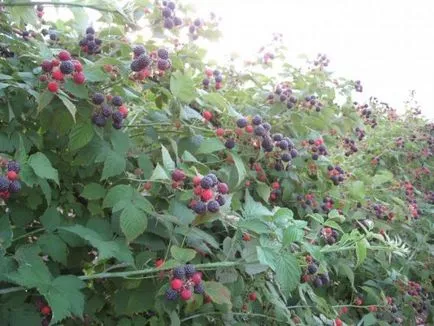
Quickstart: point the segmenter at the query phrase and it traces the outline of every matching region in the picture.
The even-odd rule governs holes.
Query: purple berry
[[[218,180],[218,179],[215,174],[211,173],[209,173],[206,177],[210,178],[213,182],[213,186],[217,185],[219,181]]]
[[[114,122],[121,123],[123,120],[123,114],[121,112],[117,111],[112,114],[112,119]]]
[[[315,154],[312,155],[312,159],[314,160],[318,160],[319,156],[319,155],[315,153]]]
[[[103,116],[107,118],[111,116],[112,114],[112,110],[110,106],[106,104],[103,104],[102,108],[102,112]]]
[[[229,188],[227,184],[225,183],[220,183],[217,185],[217,189],[220,194],[227,194],[229,192]]]
[[[87,34],[95,34],[95,32],[94,28],[90,26],[90,27],[87,28],[85,32]]]
[[[97,126],[101,127],[105,126],[107,118],[103,116],[105,115],[95,113],[92,117],[92,122]]]
[[[207,208],[206,204],[200,201],[194,205],[193,209],[197,215],[198,214],[201,215],[206,213],[207,209]]]
[[[312,264],[308,265],[308,273],[311,274],[315,274],[317,272],[318,268],[316,264]]]
[[[235,140],[231,138],[232,139],[228,139],[225,143],[225,147],[228,149],[233,149],[235,146]]]
[[[283,139],[283,141],[282,139],[279,143],[279,147],[283,150],[287,150],[289,148],[289,144],[288,141],[287,141]]]
[[[198,294],[202,294],[206,291],[205,290],[203,283],[200,283],[194,286],[194,293]]]
[[[323,283],[320,277],[316,277],[314,280],[314,286],[318,288],[323,286]]]
[[[255,135],[260,136],[264,136],[266,132],[265,128],[261,125],[259,125],[255,127],[254,131]]]
[[[291,159],[291,155],[288,153],[283,153],[281,156],[281,158],[283,162],[289,162]]]
[[[219,204],[221,206],[225,205],[226,200],[225,199],[223,196],[219,195],[217,196],[216,196],[215,200],[216,198],[216,200]]]
[[[200,184],[203,189],[210,189],[214,184],[213,180],[208,176],[204,176],[206,177],[203,177]]]
[[[165,295],[166,299],[170,301],[174,301],[178,299],[179,295],[177,291],[173,290],[172,288],[168,288],[166,291]]]
[[[208,78],[204,78],[202,82],[202,83],[204,86],[208,86],[210,84],[210,80]]]
[[[151,58],[147,55],[146,54],[142,54],[135,60],[137,60],[140,67],[140,70],[147,68],[151,63],[152,62]]]
[[[271,125],[268,123],[266,122],[262,124],[262,125],[266,131],[270,131],[271,129]]]
[[[20,181],[16,180],[12,181],[9,185],[9,192],[12,193],[16,193],[20,191],[21,189],[21,185]]]
[[[90,41],[94,41],[95,38],[93,34],[87,34],[86,36],[86,40]]]
[[[20,171],[20,165],[17,161],[11,160],[12,161],[8,161],[7,166],[7,170],[9,171],[13,171],[17,173],[21,172]]]
[[[0,176],[0,192],[3,192],[8,190],[9,189],[10,181],[6,178],[2,176]]]
[[[75,67],[72,61],[68,60],[66,61],[62,61],[60,65],[60,71],[64,74],[71,74],[75,69]]]
[[[281,134],[274,134],[273,136],[273,140],[277,142],[282,140],[283,139],[283,135]]]
[[[175,3],[171,1],[169,2],[168,2],[167,6],[172,10],[174,10],[176,7]]]
[[[189,31],[192,35],[194,33],[196,29],[194,25],[190,25],[189,27]]]
[[[201,25],[201,21],[198,17],[197,19],[195,19],[193,23],[196,27],[200,27]]]
[[[165,18],[164,23],[164,27],[167,29],[172,29],[174,26],[174,21],[170,18]]]
[[[174,17],[173,22],[174,20],[174,25],[177,26],[183,25],[182,24],[183,22],[181,18],[177,17]]]
[[[163,70],[163,71],[168,69],[170,66],[170,64],[168,60],[160,59],[158,59],[157,66],[159,70]]]
[[[92,98],[92,102],[97,105],[99,105],[103,103],[105,98],[103,94],[99,93],[95,93]]]
[[[130,66],[130,69],[135,72],[138,72],[142,70],[141,66],[138,60],[133,60]]]
[[[159,58],[162,59],[167,60],[169,58],[169,54],[167,50],[162,48],[160,49],[158,49],[157,53]]]
[[[239,128],[245,128],[247,125],[247,120],[245,118],[242,118],[238,119],[236,123]]]
[[[146,54],[146,50],[144,46],[142,45],[137,45],[133,48],[133,52],[136,57],[138,57],[143,54]]]
[[[210,200],[212,201],[208,202],[207,207],[208,211],[212,213],[215,213],[219,211],[220,205],[216,200]]]
[[[114,96],[112,99],[112,104],[116,106],[120,106],[123,104],[123,100],[122,97],[118,96]]]
[[[41,65],[42,70],[45,72],[51,72],[53,67],[53,65],[51,61],[49,60],[44,60]]]
[[[290,152],[291,157],[294,158],[298,156],[298,153],[296,149],[292,149]]]
[[[194,274],[196,273],[196,269],[194,265],[190,264],[186,264],[184,267],[185,274],[187,278],[191,278],[193,275]]]
[[[223,77],[220,75],[219,75],[215,77],[215,82],[219,82],[218,83],[223,81]]]
[[[255,125],[260,125],[262,122],[262,118],[258,115],[257,115],[253,117],[252,122]]]
[[[162,11],[162,13],[163,17],[168,18],[172,16],[173,11],[169,8],[164,8]]]
[[[185,279],[186,273],[184,266],[180,266],[173,269],[173,277],[175,278],[182,279],[180,280]]]

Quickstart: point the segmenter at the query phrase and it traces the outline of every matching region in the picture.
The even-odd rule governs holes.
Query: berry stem
[[[20,236],[12,240],[12,242],[14,242],[32,235],[43,231],[46,229],[44,228],[39,228],[41,229],[37,229]]]

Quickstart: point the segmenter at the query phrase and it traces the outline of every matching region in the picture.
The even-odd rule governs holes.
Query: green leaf
[[[260,198],[267,202],[269,201],[271,190],[269,186],[263,183],[258,182],[256,185],[255,189]]]
[[[51,204],[52,194],[51,188],[49,184],[46,179],[40,179],[39,178],[38,183],[46,199],[47,203],[47,205],[49,205]]]
[[[199,163],[199,162],[190,152],[186,151],[184,151],[181,158],[182,158],[182,161],[187,162],[192,162]]]
[[[170,214],[178,218],[181,223],[185,225],[187,225],[191,223],[195,219],[195,215],[191,209],[190,209],[184,204],[175,199],[170,200],[169,212]]]
[[[271,231],[267,224],[266,224],[262,221],[258,219],[251,219],[247,220],[240,220],[238,223],[238,228],[239,228],[255,232],[259,234],[261,234],[270,233]]]
[[[136,190],[129,185],[117,185],[117,186],[110,188],[103,202],[103,208],[112,207],[113,207],[120,201],[130,201],[133,197],[134,191]]]
[[[69,137],[69,146],[71,151],[74,151],[79,149],[87,145],[92,139],[94,135],[94,130],[91,124],[89,123],[84,123],[80,122],[75,125],[71,131]]]
[[[48,91],[44,91],[39,97],[38,102],[38,106],[37,111],[39,112],[43,110],[52,100],[54,98],[54,94],[50,92],[47,90]]]
[[[67,259],[68,249],[64,241],[62,241],[60,237],[53,234],[49,233],[47,234],[43,234],[38,240],[38,245],[40,246],[43,253],[48,255],[55,261],[59,262],[65,266],[67,265]]]
[[[126,161],[124,157],[120,154],[114,151],[109,151],[105,160],[101,180],[104,180],[114,176],[116,176],[120,174],[125,171],[126,165]]]
[[[283,241],[283,245],[288,245],[294,242],[299,242],[303,240],[304,235],[304,231],[301,229],[295,226],[289,226],[284,232]]]
[[[113,146],[114,151],[119,154],[121,155],[125,155],[129,149],[130,147],[129,138],[127,134],[119,130],[113,130],[111,134],[111,136],[110,140]]]
[[[84,296],[80,290],[85,287],[85,283],[75,276],[71,275],[66,275],[57,277],[46,291],[41,291],[52,310],[52,318],[51,323],[56,323],[66,318],[73,316],[82,317],[84,308]]]
[[[190,76],[184,75],[181,71],[177,71],[174,73],[172,73],[170,80],[170,89],[173,95],[180,100],[188,103],[194,100],[196,96],[196,90],[194,82]]]
[[[131,253],[124,243],[117,241],[107,241],[102,238],[99,233],[95,232],[94,230],[90,229],[78,224],[72,226],[66,227],[60,227],[59,229],[67,231],[75,234],[89,242],[91,246],[95,247],[98,251],[98,259],[103,260],[111,258],[115,258],[122,262],[125,262],[132,265],[134,261]]]
[[[323,216],[317,213],[312,213],[314,214],[309,214],[308,217],[310,217],[321,224],[325,223],[324,222],[324,220]]]
[[[340,225],[336,223],[337,222],[330,220],[326,220],[328,221],[325,221],[323,225],[326,226],[333,228],[340,231],[340,232],[344,233],[344,232],[340,226]]]
[[[290,296],[290,292],[296,288],[300,281],[301,271],[296,258],[294,255],[288,252],[278,255],[276,270],[276,280],[280,287],[283,293],[288,297]]]
[[[49,207],[39,219],[42,224],[47,231],[51,232],[55,230],[61,223],[61,218],[60,214],[57,210],[57,209],[53,207]]]
[[[157,165],[154,170],[150,178],[151,181],[162,180],[172,180],[163,168],[158,162]]]
[[[243,217],[246,219],[251,219],[260,218],[273,215],[273,213],[260,203],[255,201],[254,200],[251,196],[248,190],[249,189],[246,189],[245,194],[245,203],[243,207]]]
[[[138,161],[139,168],[143,170],[143,175],[145,179],[147,179],[151,177],[154,167],[151,160],[150,161],[149,156],[143,153],[139,156]]]
[[[355,181],[350,184],[349,185],[349,190],[351,197],[357,200],[363,200],[365,196],[365,190],[364,183],[361,181]]]
[[[105,197],[106,191],[104,187],[99,184],[95,183],[90,183],[85,186],[81,194],[81,196],[89,200],[95,200],[100,199]]]
[[[52,167],[51,163],[48,159],[43,153],[39,152],[38,153],[32,154],[29,158],[28,162],[29,166],[33,169],[34,173],[39,177],[45,179],[49,179],[53,180],[59,185],[58,175],[58,171]]]
[[[89,95],[87,89],[85,85],[79,85],[74,82],[73,79],[67,79],[64,85],[66,91],[67,91],[73,95],[78,98],[84,99],[88,99],[89,97]]]
[[[360,241],[356,242],[356,250],[357,262],[357,266],[360,266],[363,262],[365,259],[367,255],[367,240],[365,239],[361,239]]]
[[[65,96],[61,94],[58,95],[60,96],[58,96],[64,104],[65,106],[68,110],[72,116],[75,122],[75,118],[76,112],[77,110],[75,105]]]
[[[170,249],[171,254],[174,259],[180,262],[185,263],[192,261],[196,255],[196,251],[192,249],[185,248],[181,248],[177,246],[172,246]]]
[[[120,223],[121,229],[128,241],[132,241],[144,232],[146,228],[147,224],[147,216],[143,211],[132,205],[128,205],[128,206],[124,208],[120,216]]]
[[[88,82],[100,82],[106,80],[108,76],[107,75],[103,70],[102,66],[86,64],[84,67],[84,73]]]
[[[356,292],[356,289],[354,285],[354,273],[350,267],[349,267],[347,262],[343,260],[339,260],[338,264],[337,265],[337,269],[339,272],[339,274],[342,273],[348,278],[354,291]]]
[[[232,305],[231,300],[231,294],[229,290],[222,284],[217,282],[211,281],[209,282],[204,282],[205,290],[206,294],[210,297],[213,302],[217,304],[226,304],[231,306]]]
[[[240,157],[237,154],[233,153],[231,155],[234,162],[237,173],[237,177],[238,177],[236,186],[239,186],[245,178],[247,173],[245,167],[244,163]],[[265,201],[268,201],[268,197],[267,200]]]
[[[378,172],[377,172],[373,178],[372,176],[372,182],[374,187],[377,187],[383,184],[393,180],[393,173],[387,170],[382,170]]]
[[[256,248],[257,252],[257,256],[260,263],[264,265],[268,266],[274,271],[275,271],[277,267],[277,263],[279,254],[270,248],[264,248],[257,246]]]
[[[8,216],[7,215],[3,215],[0,219],[0,253],[8,248],[12,243],[13,234]]]
[[[196,153],[199,154],[208,154],[225,149],[224,145],[219,139],[215,138],[205,138],[201,143]]]
[[[166,170],[170,172],[174,170],[175,170],[175,163],[172,159],[168,151],[164,145],[161,145],[162,149],[162,153],[163,165]]]

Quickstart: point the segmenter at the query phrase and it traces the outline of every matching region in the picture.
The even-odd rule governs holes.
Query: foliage
[[[0,193],[3,200],[0,221],[0,314],[5,325],[151,325],[262,324],[349,325],[412,325],[423,321],[433,323],[434,207],[433,151],[434,126],[420,117],[414,103],[409,102],[407,112],[400,116],[385,103],[371,97],[366,103],[353,103],[352,92],[364,90],[360,83],[336,77],[326,69],[330,61],[322,55],[301,70],[285,62],[285,52],[277,38],[257,59],[244,65],[231,63],[219,67],[206,64],[205,52],[195,41],[218,38],[218,20],[193,18],[189,7],[179,3],[175,11],[167,9],[173,5],[136,0],[119,7],[107,1],[72,2],[64,6],[58,1],[49,5],[69,8],[74,18],[69,21],[44,22],[42,8],[26,2],[4,1],[1,14],[0,147],[6,190]],[[167,301],[169,285],[186,263],[194,264],[200,274],[205,293],[181,293],[182,300]],[[64,76],[57,81],[54,67],[40,67],[44,60],[61,60],[67,49],[76,61],[72,67],[60,66]],[[98,8],[101,13],[93,33],[87,33],[87,8]],[[151,61],[145,62],[137,47],[142,42]],[[136,32],[145,29],[154,34],[147,42]],[[18,170],[8,166],[14,160],[21,165]],[[183,284],[195,282],[191,274]],[[202,181],[217,175],[218,181]],[[94,36],[101,40],[94,48]],[[94,94],[102,93],[102,103]],[[269,68],[280,71],[276,77]]]

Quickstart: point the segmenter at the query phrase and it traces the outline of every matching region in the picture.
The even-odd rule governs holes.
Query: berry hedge
[[[434,214],[434,126],[422,118],[416,102],[411,97],[405,113],[399,116],[389,105],[373,97],[357,103],[351,97],[364,91],[362,83],[337,77],[328,70],[332,62],[322,53],[299,69],[286,62],[280,34],[258,52],[256,60],[240,63],[235,58],[222,67],[208,61],[202,44],[219,37],[217,17],[197,18],[187,5],[172,2],[128,1],[121,8],[112,1],[32,2],[4,0],[0,9],[0,149],[1,155],[0,198],[0,313],[2,325],[205,325],[433,325]],[[44,21],[45,7],[61,8],[72,15],[70,21]],[[92,27],[88,23],[89,8],[99,17]]]

